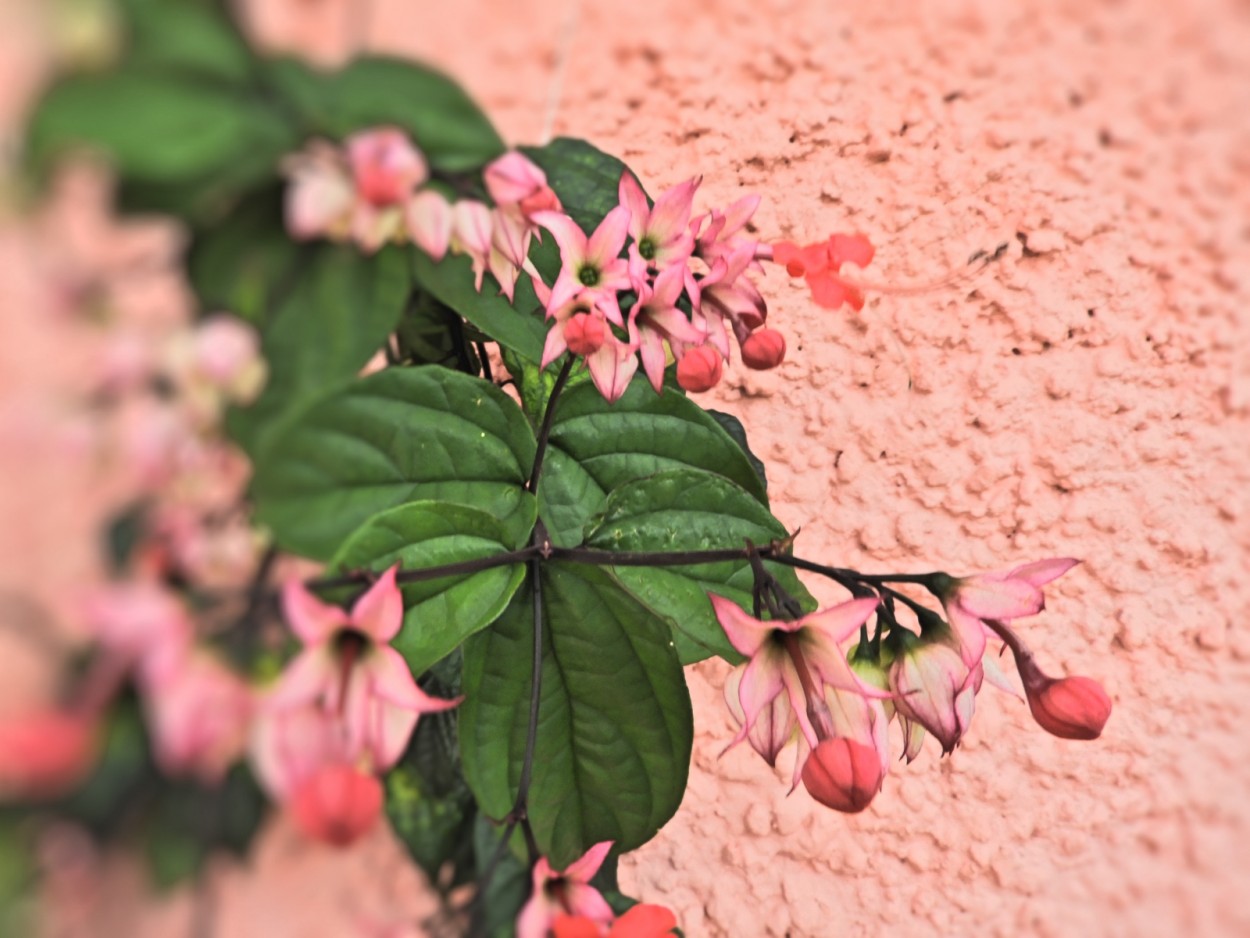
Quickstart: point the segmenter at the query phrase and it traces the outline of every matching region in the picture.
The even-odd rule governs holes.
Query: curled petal
[[[730,642],[737,651],[747,657],[754,657],[774,629],[774,623],[761,621],[751,616],[734,602],[715,594],[709,594],[714,613]]]
[[[1010,571],[1008,577],[1022,580],[1037,588],[1055,580],[1081,562],[1074,558],[1053,558],[1020,566]]]

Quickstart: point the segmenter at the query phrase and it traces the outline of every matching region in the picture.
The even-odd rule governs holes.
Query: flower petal
[[[586,250],[586,261],[600,269],[606,268],[612,261],[617,259],[623,247],[628,234],[630,214],[626,208],[619,206],[611,210],[589,238]],[[627,279],[628,275],[627,267],[623,261],[620,275]]]
[[[578,265],[587,257],[587,236],[571,217],[561,212],[541,211],[533,214],[530,220],[552,233],[559,247],[564,269],[570,269]]]
[[[284,619],[305,645],[314,646],[327,642],[334,632],[348,624],[350,618],[341,608],[323,603],[310,592],[298,578],[290,578],[283,584],[281,599]]]
[[[561,875],[568,880],[584,883],[588,883],[596,874],[613,846],[613,841],[604,841],[595,844],[581,857],[572,863],[562,871]],[[570,907],[570,911],[576,914],[590,914],[585,912]]]
[[[289,662],[265,702],[266,709],[283,710],[304,706],[335,693],[338,680],[337,663],[328,646],[323,645],[305,649]]]
[[[357,600],[352,609],[351,622],[353,626],[379,643],[388,643],[394,638],[403,623],[403,601],[401,592],[396,582],[398,563],[385,571],[369,589]]]
[[[716,594],[708,593],[714,613],[734,648],[745,656],[752,657],[757,653],[774,628],[774,623],[761,621],[751,616],[735,603]]]
[[[1045,560],[1023,565],[1012,570],[1009,574],[1011,578],[1023,580],[1033,586],[1038,588],[1056,579],[1081,562],[1074,558],[1052,558]]]

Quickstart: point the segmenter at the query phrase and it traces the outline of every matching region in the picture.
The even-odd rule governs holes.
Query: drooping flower
[[[785,267],[791,277],[804,277],[817,305],[836,310],[846,303],[856,310],[863,309],[864,299],[861,288],[841,277],[841,268],[848,263],[865,268],[873,258],[874,248],[864,235],[834,234],[824,241],[801,246],[789,241],[776,242],[773,246],[773,261]]]
[[[733,602],[710,593],[713,609],[732,646],[751,660],[736,671],[732,679],[743,725],[730,746],[746,739],[771,766],[797,725],[809,746],[816,747],[821,739],[834,735],[824,698],[825,689],[835,689],[877,698],[888,697],[890,693],[868,685],[853,672],[841,645],[870,618],[880,602],[875,597],[853,599],[790,621],[781,619],[769,621],[756,620]],[[809,713],[817,712],[823,725],[818,728]]]
[[[1064,574],[1080,562],[1072,558],[1053,558],[1016,567],[1011,569],[958,578],[940,578],[934,585],[935,593],[941,600],[951,627],[957,636],[964,661],[971,667],[980,661],[985,650],[986,632],[985,620],[1005,621],[1038,613],[1044,608],[1045,601],[1041,587]]]
[[[382,787],[375,773],[383,768],[374,763],[371,750],[354,742],[341,715],[314,705],[276,708],[266,705],[254,723],[250,744],[251,763],[261,784],[272,797],[289,810],[297,827],[308,837],[342,848],[368,831],[379,819],[384,801]]]
[[[612,848],[611,840],[594,845],[580,858],[561,871],[554,871],[545,857],[540,857],[532,871],[532,894],[519,914],[516,924],[516,938],[547,938],[558,918],[568,916],[585,918],[603,927],[612,922],[614,913],[600,892],[589,884]]]
[[[979,663],[970,668],[965,662],[953,635],[938,633],[919,638],[897,629],[894,638],[900,644],[889,672],[889,686],[894,691],[893,703],[904,722],[905,735],[908,740],[907,755],[913,758],[912,745],[918,749],[920,739],[914,739],[911,724],[918,725],[938,739],[945,755],[953,751],[970,725],[973,716],[975,696],[981,685],[982,669]]]
[[[1064,739],[1091,740],[1099,737],[1111,713],[1112,703],[1104,688],[1091,678],[1080,676],[1053,678],[1043,672],[1025,643],[1003,622],[988,619],[988,626],[1003,639],[1011,650],[1021,677],[1030,711],[1038,725],[1051,734]]]
[[[690,216],[695,192],[701,182],[699,178],[690,179],[668,190],[649,206],[644,192],[632,173],[627,171],[622,174],[618,187],[619,204],[628,211],[630,217],[628,232],[633,241],[630,247],[630,254],[641,266],[662,271],[674,265],[681,265],[693,253],[695,241],[690,228]]]
[[[287,667],[273,693],[269,706],[276,709],[295,708],[314,703],[343,716],[352,745],[369,749],[374,767],[382,770],[394,764],[406,746],[420,714],[441,711],[456,706],[460,701],[434,698],[421,691],[403,659],[389,644],[401,627],[403,615],[402,597],[395,580],[397,567],[391,567],[356,602],[349,614],[339,607],[322,603],[297,580],[287,581],[282,596],[285,618],[306,647]]]
[[[283,170],[290,180],[285,199],[285,217],[287,230],[295,239],[304,240],[323,237],[341,240],[351,233],[353,209],[356,197],[354,184],[344,158],[337,148],[325,141],[313,141],[301,152],[288,157],[283,164]]]

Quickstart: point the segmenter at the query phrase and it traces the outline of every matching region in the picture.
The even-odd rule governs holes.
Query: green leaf
[[[494,517],[473,508],[448,503],[423,501],[405,504],[373,516],[342,545],[329,566],[342,570],[366,568],[380,573],[397,562],[405,572],[490,557],[507,552],[514,541]],[[460,645],[469,636],[486,627],[500,615],[524,578],[525,564],[516,563],[471,573],[402,584],[405,612],[403,628],[391,644],[403,655],[413,673],[420,674]],[[536,517],[536,501],[528,492],[523,493],[515,517],[517,528],[532,527]]]
[[[335,73],[320,73],[292,59],[269,63],[268,77],[276,89],[299,114],[310,133],[342,138],[358,130],[383,125],[397,126],[407,131],[435,169],[456,173],[477,168],[504,152],[504,143],[476,103],[453,81],[441,73],[409,61],[382,57],[363,57]]]
[[[242,84],[248,80],[252,69],[253,60],[247,46],[218,4],[203,3],[198,0],[124,0],[129,28],[128,64],[164,71],[179,71]]]
[[[317,246],[297,244],[286,232],[283,220],[283,186],[273,186],[241,200],[228,215],[196,235],[187,258],[188,274],[203,311],[227,310],[263,328],[269,316],[295,286],[301,253],[309,260],[317,254]]]
[[[472,506],[498,517],[512,544],[529,534],[530,498],[523,490],[536,448],[532,432],[514,401],[488,382],[435,366],[387,370],[355,381],[318,401],[276,434],[258,464],[252,487],[258,522],[269,526],[282,549],[317,558],[329,558],[355,529],[380,511],[414,500],[437,500]]]
[[[539,489],[540,513],[556,546],[575,546],[581,542],[584,527],[603,507],[607,494],[623,484],[667,469],[693,468],[719,474],[736,483],[764,505],[768,504],[762,483],[742,450],[707,412],[681,394],[667,389],[658,396],[640,375],[615,404],[608,404],[594,386],[587,383],[570,390],[558,400],[546,465]]]
[[[711,409],[705,411],[718,423],[742,450],[755,471],[766,494],[767,488],[766,466],[754,453],[750,448],[747,439],[745,429],[739,419],[731,414]]]
[[[589,547],[613,551],[693,551],[742,547],[748,539],[759,547],[787,536],[786,530],[759,501],[728,479],[698,470],[684,469],[664,472],[617,488],[608,499],[605,512],[586,541]],[[671,622],[683,665],[717,654],[735,664],[744,660],[728,641],[712,610],[707,593],[714,592],[751,609],[753,576],[748,560],[669,567],[614,567],[613,574],[624,587],[655,614]],[[816,606],[791,568],[765,563],[783,586],[810,610]]]
[[[122,177],[159,184],[187,185],[241,165],[249,167],[249,177],[255,176],[258,167],[273,173],[279,159],[294,143],[291,129],[262,102],[190,76],[134,70],[70,77],[54,85],[39,104],[28,130],[29,154],[36,167],[43,167],[69,148],[86,147],[100,151],[110,159]]]
[[[498,287],[493,278],[488,276],[480,292],[475,289],[470,259],[465,255],[450,255],[440,262],[434,262],[422,251],[414,250],[412,254],[414,274],[418,283],[438,299],[502,345],[535,362],[541,359],[547,329],[539,303],[527,278],[522,276],[517,286],[515,306],[497,293]]]
[[[483,896],[477,900],[481,905],[480,934],[492,938],[514,938],[516,918],[531,893],[531,878],[528,868],[505,846],[499,854]],[[477,877],[480,882],[496,856],[503,833],[488,819],[478,812],[473,826],[473,840]]]
[[[389,247],[372,256],[363,256],[349,246],[318,245],[300,258],[307,262],[290,276],[297,278],[289,294],[262,333],[262,349],[269,366],[269,377],[260,398],[249,408],[231,413],[228,422],[230,433],[256,457],[288,419],[309,402],[356,373],[372,357],[399,322],[411,287],[403,250]]]
[[[472,798],[467,789],[445,797],[433,797],[426,791],[421,776],[412,766],[402,763],[386,775],[386,812],[395,833],[413,858],[434,884],[438,883],[440,870],[447,861],[455,861],[457,866],[466,864],[471,853],[471,835],[476,814]]]
[[[647,842],[676,811],[685,790],[692,741],[692,718],[689,697],[667,626],[595,567],[546,563],[542,574],[543,638],[542,691],[527,812],[539,846],[555,868],[563,868],[595,843],[611,839],[622,853]],[[527,582],[497,623],[466,642],[464,656],[465,701],[459,709],[463,770],[484,814],[501,819],[512,809],[524,757],[531,678],[533,631],[532,584]]]

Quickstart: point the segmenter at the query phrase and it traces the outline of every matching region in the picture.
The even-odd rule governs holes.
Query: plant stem
[[[537,847],[527,819],[527,802],[528,792],[531,784],[542,688],[543,643],[542,570],[543,557],[551,550],[545,526],[539,521],[535,527],[532,542],[537,554],[529,560],[529,572],[532,580],[534,633],[532,649],[532,674],[526,740],[521,772],[511,818],[521,822],[525,831],[532,862],[537,861]]]
[[[605,566],[654,566],[658,567],[710,563],[747,559],[750,552],[745,548],[731,548],[715,550],[676,552],[618,551],[581,547],[569,548],[551,547],[551,559]],[[770,548],[765,547],[759,552],[772,558]]]
[[[553,422],[555,409],[559,397],[569,378],[575,359],[572,355],[567,355],[565,362],[557,378],[547,402],[540,430],[531,474],[527,488],[532,493],[536,493]]]
[[[537,555],[537,548],[533,545],[485,557],[432,567],[397,572],[396,583],[419,582],[448,576],[468,574],[530,560]],[[369,577],[364,571],[347,573],[336,576],[319,578],[307,581],[305,585],[310,589],[327,590],[359,585],[368,581]]]

